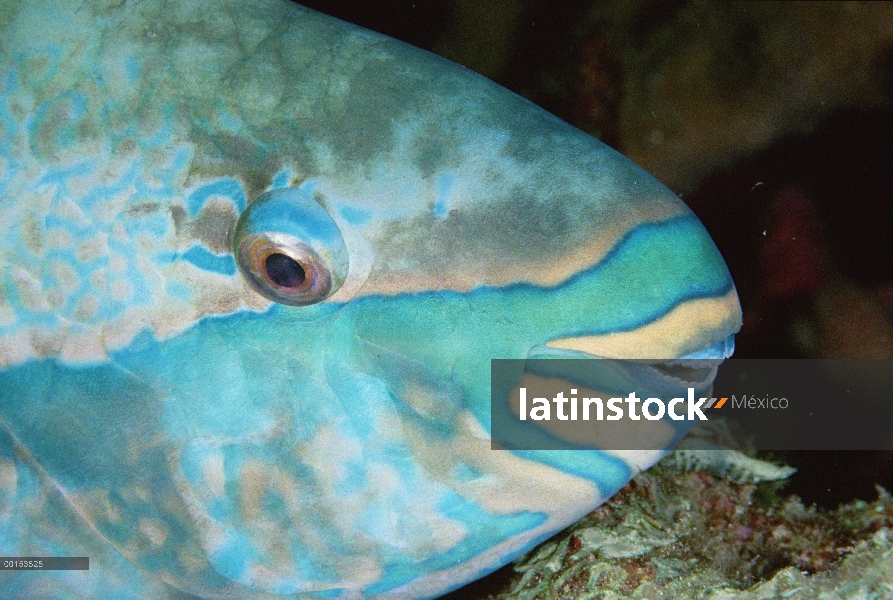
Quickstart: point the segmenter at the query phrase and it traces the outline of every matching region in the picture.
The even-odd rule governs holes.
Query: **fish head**
[[[490,449],[490,360],[542,356],[661,359],[726,357],[742,317],[729,272],[706,230],[679,198],[622,155],[507,90],[441,58],[288,3],[226,2],[214,12],[185,3],[21,3],[5,23],[0,117],[4,118],[4,159],[0,342],[4,456],[43,482],[27,492],[65,509],[27,514],[22,527],[73,533],[92,555],[133,586],[160,582],[202,597],[266,597],[270,594],[433,596],[480,577],[592,510],[658,455],[628,456],[595,451],[525,453]],[[41,555],[26,543],[25,550],[0,546],[11,555]]]

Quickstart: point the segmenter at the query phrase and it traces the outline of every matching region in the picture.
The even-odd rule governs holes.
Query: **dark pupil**
[[[265,266],[268,276],[276,285],[287,288],[292,288],[300,285],[305,281],[306,275],[302,266],[295,260],[281,253],[272,253],[265,260]]]

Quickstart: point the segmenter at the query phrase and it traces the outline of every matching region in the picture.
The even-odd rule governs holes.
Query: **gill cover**
[[[234,240],[234,250],[239,270],[248,282],[258,293],[275,302],[295,306],[304,306],[320,302],[338,290],[346,278],[349,266],[348,252],[338,227],[326,210],[306,191],[296,188],[284,188],[269,191],[261,195],[243,211],[237,223]]]

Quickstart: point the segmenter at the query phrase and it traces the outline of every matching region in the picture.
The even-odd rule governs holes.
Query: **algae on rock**
[[[670,454],[656,467],[636,477],[621,492],[576,525],[537,548],[515,564],[516,575],[509,589],[495,598],[526,600],[657,598],[720,600],[768,599],[772,598],[893,599],[893,499],[882,487],[875,502],[856,501],[833,511],[804,506],[798,497],[782,498],[779,484],[771,481],[789,476],[792,470],[733,451],[680,450]],[[687,467],[701,470],[688,473]]]

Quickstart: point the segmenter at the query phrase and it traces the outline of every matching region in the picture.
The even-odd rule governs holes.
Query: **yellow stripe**
[[[605,358],[636,359],[668,359],[681,357],[719,342],[738,330],[741,325],[741,311],[736,291],[732,289],[727,295],[717,298],[691,300],[680,305],[659,319],[635,330],[608,334],[557,339],[547,342],[548,347],[581,351]]]

